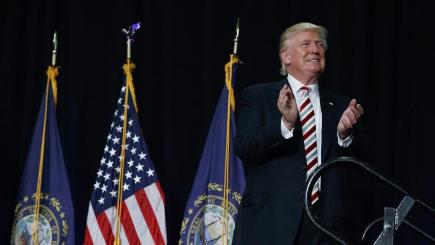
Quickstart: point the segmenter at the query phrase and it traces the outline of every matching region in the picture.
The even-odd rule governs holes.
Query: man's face
[[[287,41],[287,49],[280,54],[285,64],[290,64],[287,67],[288,72],[303,83],[311,83],[317,80],[319,76],[323,73],[325,66],[325,45],[316,31],[307,30],[296,34],[292,39]]]

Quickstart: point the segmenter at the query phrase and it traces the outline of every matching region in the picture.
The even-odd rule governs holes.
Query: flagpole
[[[42,185],[43,169],[45,150],[46,128],[47,119],[48,101],[50,81],[55,80],[54,74],[50,73],[50,66],[47,73],[47,79],[45,93],[45,97],[44,116],[42,133],[41,138],[40,155],[38,167],[38,175],[35,196],[35,204],[33,221],[32,230],[32,239],[35,244],[39,244],[38,237],[38,230],[40,206],[41,194]],[[53,38],[52,63],[53,67],[56,63],[57,41],[57,36],[55,31]]]
[[[229,210],[229,186],[230,158],[229,160],[230,152],[230,140],[231,134],[230,130],[231,124],[231,111],[234,111],[235,105],[234,92],[232,86],[233,65],[238,62],[237,53],[238,49],[239,33],[239,17],[236,26],[236,33],[234,41],[233,52],[230,56],[230,61],[226,64],[225,68],[226,76],[226,86],[228,90],[227,112],[226,131],[225,159],[224,168],[224,182],[223,201],[224,217],[224,221],[222,235],[222,244],[225,245],[228,243],[228,224],[229,218],[228,214]]]
[[[131,25],[128,31],[126,29],[122,29],[122,33],[126,34],[127,42],[127,63],[123,66],[124,72],[126,76],[126,81],[124,101],[123,122],[122,140],[121,147],[120,167],[118,188],[117,203],[117,213],[116,232],[114,244],[119,245],[121,244],[121,225],[123,196],[124,168],[125,164],[126,138],[127,125],[128,117],[128,104],[130,89],[132,90],[132,97],[134,97],[133,93],[132,84],[133,80],[132,75],[132,70],[135,68],[134,63],[131,62],[131,45],[133,40],[132,38],[135,33],[140,27],[140,23],[136,23]],[[134,100],[134,104],[136,108],[136,104]]]

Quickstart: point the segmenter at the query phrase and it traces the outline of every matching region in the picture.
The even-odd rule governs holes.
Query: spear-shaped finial
[[[240,18],[237,19],[236,29],[236,33],[235,37],[234,42],[233,54],[237,54],[238,47],[239,35],[239,20]]]
[[[52,55],[52,66],[55,66],[56,65],[57,57],[57,48],[58,44],[57,35],[57,31],[55,31],[53,35],[53,41],[52,39],[53,44]]]
[[[124,27],[121,32],[125,34],[127,39],[127,58],[128,60],[131,59],[131,44],[134,39],[132,38],[137,30],[141,27],[141,23],[139,22],[133,24],[128,28],[128,32]]]

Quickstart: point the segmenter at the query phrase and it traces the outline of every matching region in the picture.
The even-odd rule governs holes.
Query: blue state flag
[[[11,244],[75,244],[74,239],[74,213],[68,178],[65,166],[56,118],[55,108],[56,94],[56,77],[58,73],[57,68],[50,66],[47,72],[48,78],[46,87],[40,108],[26,162],[25,164],[15,210],[15,217],[12,229]]]
[[[179,244],[231,244],[234,231],[237,213],[241,198],[245,185],[245,179],[243,167],[241,160],[235,154],[233,144],[236,129],[233,111],[234,109],[234,96],[232,85],[234,82],[238,60],[235,55],[230,55],[230,62],[225,66],[226,74],[226,84],[221,93],[212,122],[193,185],[184,213],[184,216],[181,227]]]

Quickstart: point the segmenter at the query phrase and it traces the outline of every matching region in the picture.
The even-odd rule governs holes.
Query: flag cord
[[[33,224],[32,231],[32,238],[35,244],[38,244],[38,231],[39,215],[40,207],[41,191],[43,171],[44,155],[45,151],[46,127],[48,106],[49,86],[52,85],[53,89],[53,97],[56,104],[57,96],[56,90],[57,86],[56,78],[58,74],[57,67],[53,66],[49,66],[47,72],[47,79],[45,95],[45,104],[44,113],[43,130],[41,140],[40,156],[38,168],[38,175],[36,191],[35,196],[35,203]]]
[[[130,89],[132,88],[132,80],[133,80],[131,71],[135,68],[134,62],[132,64],[130,59],[128,59],[126,64],[123,66],[124,72],[126,76],[126,88],[124,102],[124,108],[123,117],[124,115],[123,124],[122,140],[121,149],[120,168],[119,177],[118,189],[117,208],[117,221],[118,219],[116,230],[116,235],[115,239],[114,244],[120,245],[121,229],[122,206],[123,200],[123,182],[125,161],[126,141],[126,132],[128,117],[128,102]],[[132,98],[134,98],[134,93],[132,90]],[[134,103],[136,109],[137,108],[136,103]]]
[[[229,142],[230,130],[229,126],[230,118],[230,108],[231,104],[230,97],[228,97],[227,110],[227,115],[226,136],[225,156],[224,177],[224,190],[223,194],[224,216],[223,234],[222,244],[225,245],[227,244],[228,236],[228,231],[227,233],[228,225],[228,193],[229,163]]]
[[[232,70],[233,64],[237,63],[238,61],[237,57],[233,53],[230,56],[230,61],[226,64],[225,69],[226,77],[225,81],[228,92],[227,114],[226,131],[225,161],[224,168],[224,180],[223,201],[224,217],[224,221],[222,235],[223,236],[222,240],[222,244],[225,245],[228,243],[228,223],[229,215],[228,217],[229,205],[229,176],[230,168],[229,164],[230,164],[229,160],[230,136],[231,111],[234,111],[235,106],[235,102],[234,93],[232,86]]]

